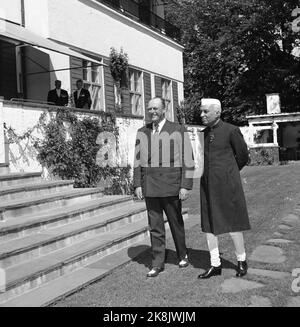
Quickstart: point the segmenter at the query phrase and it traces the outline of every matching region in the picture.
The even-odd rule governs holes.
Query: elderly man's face
[[[147,109],[149,117],[153,123],[158,122],[159,122],[164,119],[166,110],[164,109],[160,99],[158,98],[156,98],[149,101]]]
[[[212,104],[210,105],[202,105],[200,109],[201,113],[201,116],[203,125],[210,126],[214,125],[215,122],[220,118],[221,108],[220,108],[217,106]]]

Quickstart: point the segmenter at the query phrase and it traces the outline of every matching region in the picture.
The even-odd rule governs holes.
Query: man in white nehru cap
[[[201,116],[203,125],[207,126],[204,130],[204,172],[201,178],[201,185],[200,189],[201,197],[201,225],[202,231],[206,233],[211,262],[211,267],[197,277],[201,279],[209,278],[216,275],[221,275],[222,269],[218,246],[218,240],[217,235],[226,233],[230,233],[234,243],[236,256],[238,262],[236,276],[241,277],[247,273],[247,268],[246,255],[242,231],[250,229],[248,214],[242,185],[239,171],[248,163],[248,149],[239,128],[221,120],[221,104],[219,100],[215,99],[201,99]]]

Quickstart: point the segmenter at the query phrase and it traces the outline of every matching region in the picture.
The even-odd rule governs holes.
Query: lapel
[[[58,96],[56,90],[56,89],[53,90],[53,94],[56,100],[57,98],[58,100]]]
[[[59,99],[61,98],[62,91],[60,89],[60,95],[59,97],[55,88],[56,97]]]
[[[153,127],[152,123],[150,123],[146,125],[146,128],[145,133],[147,137],[148,143],[148,164],[151,159],[151,140],[152,130],[153,132],[152,125]]]
[[[78,93],[78,89],[76,92],[76,100],[78,100],[81,94],[83,89],[82,88],[79,94]]]
[[[160,133],[165,132],[166,132],[170,134],[172,134],[173,130],[172,125],[172,123],[167,120],[166,119],[165,123],[162,128],[160,132]]]
[[[148,163],[151,163],[151,156],[153,156],[153,154],[151,152],[152,146],[152,142],[151,142],[153,135],[153,124],[151,123],[147,125],[146,133],[147,135],[149,147],[148,148]],[[173,130],[173,126],[172,123],[167,120],[166,120],[159,134],[160,136],[162,132],[164,132],[170,134],[172,134]],[[159,162],[161,162],[162,156],[162,147],[163,143],[161,140],[159,143],[159,148],[154,152],[158,151],[159,158]]]

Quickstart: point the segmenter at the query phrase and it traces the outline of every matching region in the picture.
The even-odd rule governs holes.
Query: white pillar
[[[0,98],[0,163],[4,163],[5,161],[5,146],[4,131],[4,127],[3,125],[4,121],[3,104],[3,98]]]
[[[254,143],[254,134],[256,130],[254,128],[253,124],[249,123],[249,140],[250,144],[248,145],[253,145]]]
[[[278,144],[277,131],[279,127],[277,123],[275,122],[274,121],[272,125],[273,131],[273,143],[278,146]]]

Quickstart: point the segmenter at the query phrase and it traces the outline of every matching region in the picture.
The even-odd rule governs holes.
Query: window
[[[171,82],[170,80],[162,79],[161,83],[162,85],[162,97],[165,101],[166,107],[166,118],[172,121],[172,105],[171,98],[172,100],[171,87]]]
[[[143,94],[142,89],[143,91],[142,76],[142,72],[141,72],[137,70],[131,69],[129,70],[130,80],[130,98],[131,108],[132,114],[137,115],[143,115]]]
[[[104,99],[102,84],[102,67],[95,63],[83,60],[83,75],[84,87],[88,89],[90,91],[92,103],[91,109],[94,110],[103,110],[104,108],[103,98]]]

